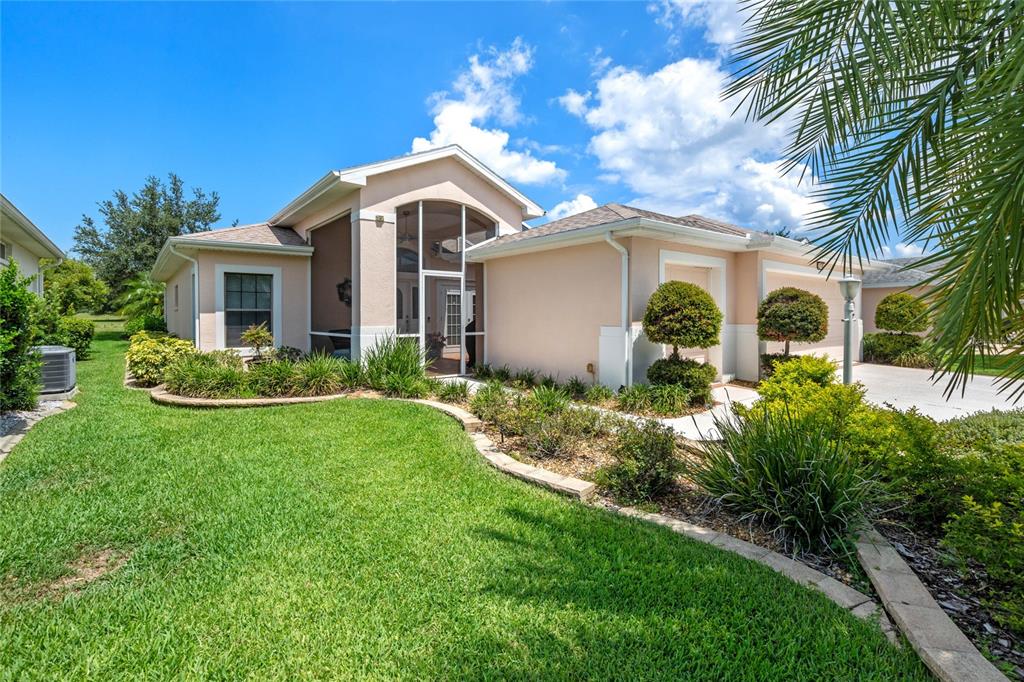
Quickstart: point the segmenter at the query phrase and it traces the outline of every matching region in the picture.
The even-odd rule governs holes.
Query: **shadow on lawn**
[[[919,668],[914,660],[892,650],[879,632],[873,634],[818,595],[785,584],[783,578],[749,562],[632,522],[573,508],[562,514],[539,514],[523,507],[505,507],[497,521],[473,529],[488,555],[490,575],[478,587],[487,602],[507,605],[507,616],[470,634],[450,650],[433,652],[432,667],[442,676],[446,670],[484,670],[499,677],[586,677],[630,679],[824,679],[838,676],[865,679],[914,678]]]

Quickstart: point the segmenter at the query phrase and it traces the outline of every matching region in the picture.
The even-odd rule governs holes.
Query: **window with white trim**
[[[251,326],[263,323],[269,331],[273,334],[273,275],[261,274],[226,272],[224,276],[224,284],[225,300],[224,304],[225,344],[229,348],[242,346],[241,334]]]
[[[12,254],[12,248],[10,244],[6,242],[0,241],[0,261],[7,263],[10,261]]]

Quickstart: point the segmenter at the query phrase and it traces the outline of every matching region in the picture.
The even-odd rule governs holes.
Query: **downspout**
[[[629,253],[627,249],[614,239],[612,231],[610,231],[605,233],[605,241],[617,251],[619,252],[621,260],[620,307],[620,324],[623,332],[624,348],[625,386],[632,386],[632,343],[629,319]]]
[[[194,344],[196,348],[200,348],[200,325],[199,302],[199,284],[200,280],[198,268],[198,261],[194,258],[177,251],[173,243],[168,243],[169,251],[174,255],[178,256],[192,263],[193,284],[192,289],[192,308],[194,324]]]

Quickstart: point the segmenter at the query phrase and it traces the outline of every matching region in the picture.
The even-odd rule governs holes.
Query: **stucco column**
[[[396,266],[395,213],[380,213],[354,209],[352,213],[353,275],[353,320],[352,335],[353,359],[358,358],[364,350],[373,346],[378,338],[395,332]]]

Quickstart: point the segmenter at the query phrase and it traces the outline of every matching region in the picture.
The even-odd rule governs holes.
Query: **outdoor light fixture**
[[[853,346],[853,325],[855,313],[855,300],[861,288],[861,280],[851,277],[844,277],[838,281],[841,294],[845,302],[844,317],[844,346],[843,379],[844,384],[852,384]]]

